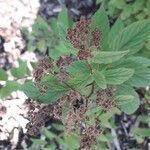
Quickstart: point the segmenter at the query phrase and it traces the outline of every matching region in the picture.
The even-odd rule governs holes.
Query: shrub
[[[70,23],[70,19],[68,18],[67,11],[65,10],[59,14],[57,23],[55,27],[59,37],[59,41],[54,49],[49,49],[49,56],[47,56],[38,62],[37,67],[33,73],[34,81],[26,81],[21,88],[28,97],[41,103],[52,104],[56,104],[53,110],[53,116],[62,121],[66,135],[63,139],[72,139],[74,144],[66,144],[67,148],[72,150],[75,149],[95,149],[101,147],[98,143],[107,141],[109,138],[107,129],[112,127],[109,121],[114,114],[122,112],[129,114],[131,114],[136,111],[140,104],[139,97],[135,90],[135,87],[144,87],[150,85],[150,60],[146,58],[137,55],[137,52],[142,48],[150,33],[150,19],[135,22],[125,27],[123,23],[119,18],[111,28],[109,25],[107,14],[103,8],[99,10],[89,19],[82,18],[75,24]],[[137,129],[134,133],[138,133]]]

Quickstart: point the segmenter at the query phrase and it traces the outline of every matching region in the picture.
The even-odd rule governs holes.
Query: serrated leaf
[[[70,26],[69,20],[70,20],[68,12],[69,11],[65,8],[64,7],[60,13],[59,13],[57,21],[57,25],[59,30],[59,36],[61,40],[64,40],[66,36],[67,30]]]
[[[106,12],[104,8],[102,7],[101,6],[100,10],[99,10],[93,15],[92,20],[91,26],[93,30],[95,27],[99,28],[102,33],[102,45],[100,45],[104,48],[105,47],[105,43],[104,40],[105,42],[108,35],[109,31],[110,30],[108,17]]]
[[[26,95],[28,97],[32,99],[37,100],[40,95],[40,91],[36,88],[38,87],[35,87],[31,81],[27,81],[29,82],[25,82],[22,86],[21,89]]]
[[[146,67],[150,66],[150,59],[144,57],[138,56],[133,56],[129,57],[123,61],[124,62],[120,64],[125,67],[133,68],[133,69]]]
[[[122,86],[118,86],[117,91],[118,89],[117,94],[118,95],[130,95],[134,96],[134,98],[130,103],[122,105],[121,107],[119,106],[120,109],[124,112],[128,114],[131,114],[135,112],[138,108],[140,104],[139,96],[138,95],[134,90],[132,87],[125,85],[120,85]]]
[[[115,102],[116,101],[118,106],[121,107],[125,107],[123,106],[131,103],[132,103],[133,99],[134,101],[134,96],[130,95],[119,95],[115,98]]]
[[[112,27],[109,33],[108,38],[108,42],[112,41],[116,35],[118,35],[123,28],[124,30],[124,25],[122,21],[120,20],[122,19],[117,19],[117,21],[115,23]]]
[[[31,140],[34,144],[43,145],[47,144],[48,143],[44,140],[31,138]]]
[[[101,52],[99,51],[95,51],[91,54],[93,54],[93,57],[91,59],[92,62],[100,64],[108,64],[116,61],[120,59],[125,56],[128,52],[129,51],[120,51],[116,52],[112,51],[107,51],[109,52],[105,51],[106,52],[102,51]]]
[[[130,17],[131,15],[133,10],[132,9],[132,5],[126,5],[128,6],[124,7],[122,12],[120,16],[122,20],[124,20]]]
[[[57,20],[59,25],[61,25],[65,27],[63,28],[68,28],[69,26],[68,13],[66,8],[63,8],[61,12],[60,12],[58,16],[58,20]]]
[[[137,13],[141,10],[143,9],[145,1],[137,0],[133,3],[132,8],[133,13]]]
[[[38,97],[38,101],[44,103],[51,103],[55,102],[65,94],[65,92],[67,92],[65,89],[64,90],[60,91],[62,90],[58,91],[55,91],[47,90],[45,94],[41,95]]]
[[[7,75],[6,71],[1,68],[0,69],[0,81],[6,81],[8,79],[8,75]]]
[[[90,69],[86,62],[84,61],[77,61],[73,62],[67,69],[67,72],[72,75],[82,74],[86,74],[89,75],[90,73]]]
[[[20,89],[21,87],[21,85],[15,81],[7,81],[5,86],[1,88],[0,89],[0,98],[2,98],[2,99],[8,96],[10,96],[11,93],[18,90],[22,90]]]
[[[19,61],[19,67],[17,68],[13,68],[11,69],[11,73],[14,77],[19,78],[21,78],[28,74],[28,70],[27,63],[20,60]]]
[[[107,84],[104,73],[102,72],[96,71],[95,73],[94,71],[93,78],[93,79],[100,88],[105,89],[107,88]]]
[[[86,85],[91,83],[92,81],[92,80],[91,76],[86,76],[82,74],[77,76],[76,76],[70,79],[67,83],[74,88],[78,89],[79,90],[80,90],[86,86]]]
[[[38,30],[44,30],[42,31],[46,30],[47,32],[47,29],[50,29],[49,25],[47,23],[44,18],[40,17],[42,16],[37,16],[36,20],[32,27],[34,31],[35,29],[35,31]]]
[[[127,82],[133,86],[138,87],[142,87],[149,86],[150,84],[150,69],[148,68],[138,68],[140,69],[135,69],[135,72],[133,76],[133,77]]]
[[[150,123],[150,119],[149,115],[145,116],[147,115],[141,115],[138,117],[138,121],[143,123],[147,123],[145,124]]]
[[[130,78],[131,78],[134,73],[134,70],[133,69],[123,68],[117,68],[119,69],[114,69],[106,70],[105,72],[105,76],[107,84],[116,85],[121,84],[128,80]]]
[[[56,135],[47,129],[45,128],[43,128],[41,132],[41,133],[49,139],[52,140],[54,138],[56,138]]]
[[[65,41],[60,41],[58,45],[54,45],[56,46],[52,49],[49,49],[49,56],[54,59],[56,59],[63,55],[70,55],[68,54],[73,53],[73,51],[69,51],[71,50],[66,46]]]
[[[149,137],[150,135],[150,129],[148,128],[134,128],[133,133],[142,137]]]
[[[133,23],[125,28],[116,36],[112,42],[110,40],[110,50],[116,51],[123,50],[128,50],[126,49],[130,50],[130,54],[132,54],[136,52],[140,49],[142,48],[143,44],[143,42],[147,40],[148,36],[150,33],[150,20],[142,20],[144,21],[140,21]]]
[[[69,134],[65,134],[64,141],[65,139],[65,143],[66,143],[69,150],[74,150],[79,148],[80,146],[79,142],[80,138],[75,134],[71,133]]]
[[[38,49],[39,51],[44,52],[46,51],[46,41],[43,39],[42,39],[37,43]]]

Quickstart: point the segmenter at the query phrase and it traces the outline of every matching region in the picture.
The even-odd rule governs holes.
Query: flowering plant
[[[136,54],[142,47],[144,43],[148,38],[150,31],[150,20],[144,20],[136,22],[126,27],[119,18],[111,28],[109,25],[109,21],[105,11],[102,7],[101,9],[94,14],[91,18],[81,18],[77,23],[73,24],[72,21],[68,18],[67,11],[65,10],[59,14],[57,25],[54,30],[59,34],[59,42],[54,49],[49,50],[49,56],[47,56],[38,62],[37,67],[34,71],[33,75],[34,79],[33,81],[27,81],[21,88],[28,97],[41,103],[46,103],[48,107],[48,116],[46,113],[46,117],[51,116],[62,121],[66,135],[68,136],[74,134],[80,137],[80,144],[74,144],[74,147],[70,147],[69,149],[91,149],[97,146],[99,147],[99,141],[101,141],[100,135],[107,133],[106,128],[112,128],[108,120],[116,113],[124,112],[130,114],[136,111],[139,106],[140,102],[139,98],[135,90],[135,87],[141,87],[150,85],[150,60],[146,58],[136,55]],[[30,130],[33,126],[37,128],[44,125],[38,123],[45,121],[41,117],[37,124],[30,124]]]

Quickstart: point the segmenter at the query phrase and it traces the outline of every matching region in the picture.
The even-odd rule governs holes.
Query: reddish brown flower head
[[[57,66],[61,68],[63,68],[71,64],[71,63],[76,59],[72,56],[67,55],[67,56],[60,57],[57,62]]]
[[[100,46],[101,38],[101,33],[99,29],[97,28],[95,28],[93,32],[92,30],[92,45],[98,47]]]
[[[78,54],[78,58],[81,60],[87,60],[87,59],[92,57],[91,52],[90,50],[79,50]]]
[[[84,59],[86,60],[91,57],[91,52],[93,48],[94,47],[98,48],[100,47],[101,37],[101,31],[97,28],[95,28],[92,32],[90,28],[91,20],[92,19],[85,19],[81,18],[80,21],[77,22],[75,27],[73,28],[69,28],[67,34],[66,39],[69,40],[73,47],[79,50],[78,55],[77,55],[80,60]]]

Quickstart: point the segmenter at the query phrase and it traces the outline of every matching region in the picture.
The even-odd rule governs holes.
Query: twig
[[[86,102],[86,108],[88,105],[88,99],[90,98],[94,91],[95,81],[93,81],[91,85],[92,86],[91,91],[87,97]]]
[[[91,85],[92,86],[91,91],[87,97],[88,98],[90,98],[94,91],[95,81],[93,81]]]
[[[120,144],[119,143],[116,132],[114,128],[111,128],[111,132],[113,137],[114,137],[113,141],[116,148],[116,150],[121,150]]]

